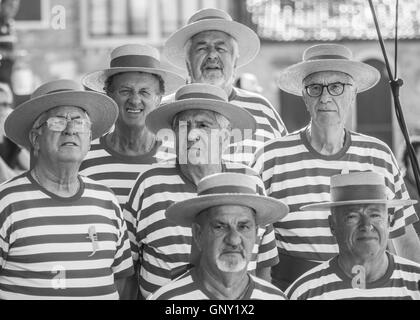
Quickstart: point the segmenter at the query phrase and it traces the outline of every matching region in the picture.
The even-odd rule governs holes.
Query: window
[[[50,6],[50,0],[20,0],[19,4],[19,8],[15,17],[15,23],[16,29],[20,30],[35,29],[44,29],[49,27],[49,22],[50,12],[49,14]]]
[[[161,45],[168,36],[179,28],[183,26],[191,15],[197,10],[202,8],[213,7],[228,10],[230,0],[120,0],[82,0],[80,4],[81,26],[82,44],[86,46],[117,46],[128,42],[139,41],[153,45]]]

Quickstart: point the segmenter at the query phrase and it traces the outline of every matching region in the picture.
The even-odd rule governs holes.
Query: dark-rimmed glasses
[[[324,88],[327,88],[328,93],[332,96],[337,96],[342,95],[344,91],[345,85],[349,85],[351,86],[353,85],[349,83],[336,82],[325,85],[323,84],[312,84],[305,86],[305,90],[307,94],[311,97],[318,97],[322,95]]]

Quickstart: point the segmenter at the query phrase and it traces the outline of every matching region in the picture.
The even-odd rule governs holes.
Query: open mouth
[[[126,108],[126,112],[130,114],[139,114],[145,109],[130,108]]]

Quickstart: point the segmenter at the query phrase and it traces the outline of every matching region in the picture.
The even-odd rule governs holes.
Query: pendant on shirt
[[[94,255],[98,249],[98,239],[95,226],[90,226],[88,230],[88,235],[86,238],[90,239],[92,243],[92,253],[88,256],[90,257]]]

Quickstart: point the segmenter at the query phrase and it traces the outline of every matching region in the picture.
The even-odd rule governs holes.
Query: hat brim
[[[186,80],[181,76],[173,72],[161,69],[154,68],[138,67],[119,67],[117,68],[112,68],[93,72],[88,74],[84,76],[82,80],[82,84],[87,88],[94,91],[98,92],[103,93],[105,92],[104,88],[106,80],[111,76],[116,74],[130,72],[140,72],[152,74],[160,76],[163,80],[165,85],[165,94],[169,94],[177,90],[178,88],[186,83]]]
[[[172,123],[173,119],[177,113],[184,111],[196,109],[212,111],[216,112],[226,117],[230,122],[232,129],[238,129],[242,130],[247,129],[251,129],[253,133],[256,129],[256,122],[253,116],[246,110],[240,107],[227,102],[208,99],[192,98],[194,99],[189,99],[181,100],[162,105],[148,114],[146,118],[146,125],[150,131],[156,134],[161,129],[168,128],[172,128]]]
[[[45,95],[26,101],[16,108],[7,118],[5,124],[5,133],[12,141],[19,145],[30,149],[31,145],[29,138],[29,133],[32,128],[34,122],[42,113],[59,106],[69,106],[80,107],[88,113],[92,123],[92,139],[98,138],[110,130],[118,116],[118,108],[116,104],[112,99],[105,95],[100,93],[84,91],[68,91],[64,92],[59,92]]]
[[[325,211],[338,206],[354,205],[371,204],[386,204],[390,208],[400,207],[412,205],[417,203],[417,200],[385,200],[375,199],[369,200],[351,200],[345,201],[329,202],[325,202],[306,205],[301,207],[300,210],[305,211]]]
[[[238,205],[252,208],[256,213],[256,223],[260,226],[265,226],[280,220],[288,214],[289,210],[288,206],[279,200],[272,198],[263,196],[246,194],[214,194],[208,195],[200,196],[175,203],[168,207],[165,214],[168,219],[180,226],[190,227],[195,219],[196,215],[206,209],[217,206],[226,205]]]
[[[283,90],[293,95],[302,96],[303,85],[302,84],[303,80],[309,75],[317,72],[326,71],[335,71],[347,73],[353,78],[357,87],[357,92],[362,92],[371,88],[377,84],[380,79],[380,74],[377,69],[364,63],[358,61],[354,61],[334,59],[327,59],[323,60],[318,60],[301,62],[293,65],[287,68],[281,72],[278,78],[278,86]]]
[[[253,30],[246,26],[235,21],[231,21],[220,19],[207,19],[205,20],[195,22],[183,27],[171,35],[166,42],[164,48],[164,53],[169,62],[175,66],[182,69],[186,69],[186,60],[184,47],[186,43],[190,38],[199,33],[205,31],[219,31],[224,32],[232,36],[237,41],[239,50],[239,57],[237,63],[238,67],[244,66],[253,60],[260,50],[260,41],[258,35]]]

